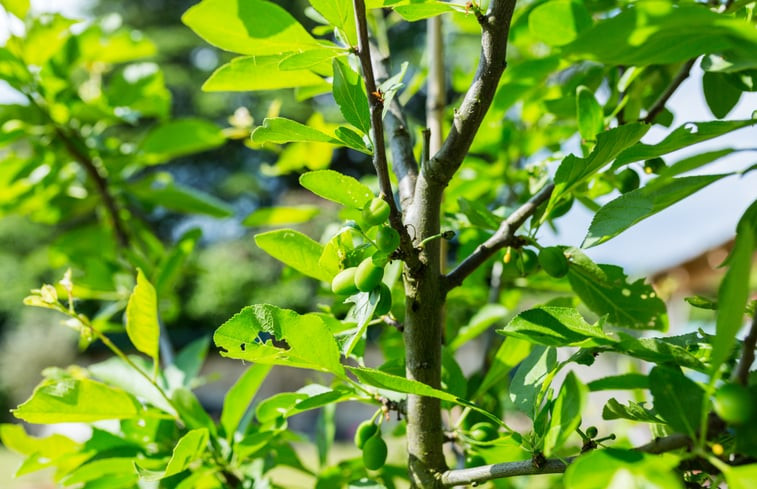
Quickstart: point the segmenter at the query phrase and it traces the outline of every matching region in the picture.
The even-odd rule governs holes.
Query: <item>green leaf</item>
[[[530,342],[511,337],[506,339],[500,346],[495,354],[491,365],[480,385],[471,399],[477,400],[491,388],[504,382],[507,382],[507,378],[515,367],[528,356],[531,346]]]
[[[675,469],[681,460],[679,456],[671,453],[655,454],[647,454],[633,450],[623,450],[612,448],[590,451],[579,457],[569,465],[563,478],[565,489],[628,489],[633,488],[656,489],[683,489],[680,476]]]
[[[611,65],[642,66],[673,63],[691,59],[703,54],[731,51],[747,57],[752,56],[757,48],[757,33],[748,22],[718,13],[694,4],[676,4],[666,1],[651,1],[633,3],[614,17],[599,22],[585,31],[574,41],[563,49],[565,53]]]
[[[216,91],[247,91],[274,90],[278,89],[327,85],[321,77],[309,70],[283,70],[279,66],[284,57],[273,55],[271,56],[251,56],[235,58],[230,62],[223,65],[213,72],[203,85],[202,90],[211,92]]]
[[[665,341],[670,338],[639,338],[620,332],[619,331],[620,342],[613,345],[613,349],[619,352],[650,362],[661,364],[673,364],[693,369],[699,371],[706,371],[704,364],[684,347]]]
[[[228,391],[225,396],[220,421],[221,425],[224,429],[227,439],[232,440],[239,424],[262,383],[271,369],[271,365],[259,364],[253,364],[246,370]]]
[[[165,367],[164,372],[167,380],[176,375],[176,383],[168,385],[180,385],[186,387],[190,387],[198,375],[206,358],[209,347],[210,338],[206,335],[195,340],[184,347],[176,356],[174,360],[174,364]]]
[[[729,267],[720,285],[718,292],[718,309],[716,321],[716,334],[712,344],[712,350],[710,362],[714,373],[729,356],[737,334],[744,322],[744,313],[749,296],[752,261],[752,256],[757,246],[757,200],[747,209],[737,225],[736,236],[733,248],[725,263]]]
[[[692,145],[757,123],[754,119],[744,120],[700,122],[688,122],[677,128],[657,144],[650,145],[641,143],[632,146],[619,154],[612,167],[616,169],[626,164],[661,156]]]
[[[592,20],[585,6],[581,3],[569,0],[558,0],[542,3],[531,11],[528,17],[528,26],[531,33],[538,39],[551,46],[563,46],[575,40],[579,34],[591,26]]]
[[[301,185],[315,194],[326,199],[336,202],[347,207],[358,209],[362,209],[364,205],[374,197],[373,192],[369,188],[352,177],[333,170],[319,170],[302,174],[299,180]]]
[[[737,150],[730,148],[721,149],[709,152],[699,153],[690,157],[684,158],[662,169],[660,176],[667,177],[671,177],[690,171],[694,170],[706,165],[711,162],[734,153]]]
[[[67,454],[78,452],[81,448],[80,444],[61,434],[55,434],[42,438],[34,437],[27,434],[23,426],[19,424],[12,424],[4,423],[0,425],[0,440],[6,448],[22,455],[31,456],[29,455],[36,454],[46,458],[54,458],[63,456]]]
[[[276,207],[258,208],[246,217],[242,222],[243,225],[252,227],[275,226],[300,224],[312,220],[312,218],[319,214],[321,208],[310,205],[303,205],[301,206],[292,206],[288,207],[282,206]]]
[[[264,119],[262,126],[257,127],[251,134],[252,141],[256,143],[274,143],[279,144],[291,142],[322,142],[338,144],[337,140],[331,136],[311,127],[289,119],[278,117]]]
[[[600,316],[607,315],[607,320],[614,325],[637,329],[646,329],[667,330],[668,324],[665,303],[659,298],[653,288],[642,278],[630,283],[622,268],[612,265],[596,265],[577,248],[570,248],[565,251],[570,260],[568,278],[572,288],[587,307]]]
[[[353,6],[351,0],[308,0],[314,9],[320,13],[328,22],[341,31],[345,36],[350,46],[357,46],[357,36]]]
[[[268,55],[300,51],[320,45],[284,8],[272,2],[260,0],[205,0],[190,8],[182,17],[183,22],[207,42],[227,51],[249,55]]]
[[[172,415],[176,414],[174,409],[161,394],[159,390],[144,377],[135,372],[133,368],[121,359],[116,357],[112,357],[104,361],[91,365],[87,368],[95,378],[112,386],[117,387],[135,396],[141,401],[152,405]],[[139,362],[146,364],[145,358],[134,356],[130,358],[138,367],[142,367]],[[146,365],[141,371],[147,372]]]
[[[358,133],[346,126],[340,126],[335,131],[336,137],[346,146],[357,151],[370,155],[372,154],[372,149],[367,145],[365,140]]]
[[[159,342],[160,330],[157,305],[157,295],[155,289],[139,268],[138,270],[136,284],[130,297],[126,309],[126,331],[130,340],[137,350],[149,356],[157,362],[159,352]]]
[[[649,380],[647,375],[632,373],[628,373],[600,378],[590,382],[587,385],[591,392],[607,390],[645,389],[649,389]]]
[[[30,6],[30,0],[3,0],[0,3],[7,11],[14,15],[19,19],[24,20],[29,10]]]
[[[602,107],[597,101],[592,91],[583,85],[577,88],[576,105],[577,117],[579,132],[583,140],[588,141],[594,140],[595,136],[603,130],[604,126],[604,115]],[[551,5],[549,3],[542,5]]]
[[[246,307],[217,329],[214,335],[215,344],[224,350],[222,356],[265,364],[290,366],[328,372],[343,376],[344,370],[340,362],[340,353],[336,342],[328,326],[317,316],[312,314],[300,315],[293,311],[263,304]]]
[[[46,379],[36,387],[31,397],[12,412],[14,416],[27,422],[43,424],[70,422],[89,422],[112,419],[123,419],[135,417],[141,409],[139,402],[126,392],[86,378],[76,378],[72,376],[65,376],[57,379]]]
[[[657,213],[730,174],[720,174],[718,175],[702,175],[683,177],[671,179],[659,178],[654,180],[643,187],[626,193],[604,205],[594,216],[586,236],[582,244],[582,248],[589,248],[605,242],[611,239],[637,223]]]
[[[657,413],[677,432],[684,433],[694,437],[699,429],[702,412],[702,407],[704,392],[700,386],[685,376],[679,369],[663,366],[655,366],[650,373],[650,391],[654,399],[654,406]]]
[[[449,349],[455,351],[473,339],[477,337],[497,322],[505,318],[509,312],[507,308],[499,304],[486,304],[477,311],[471,318],[468,323],[462,326],[458,331],[455,337],[449,344]]]
[[[78,467],[74,470],[68,473],[60,482],[66,486],[94,481],[108,481],[115,487],[122,487],[114,484],[114,478],[130,480],[136,481],[136,474],[134,474],[134,457],[109,457],[90,461]]]
[[[664,420],[659,417],[654,410],[648,409],[643,406],[644,403],[629,402],[628,405],[623,405],[612,397],[603,408],[602,418],[606,420],[625,419],[642,422],[653,423],[664,423]]]
[[[256,244],[268,254],[305,275],[324,281],[330,281],[331,277],[319,267],[319,260],[324,248],[320,244],[300,232],[289,229],[281,229],[258,234],[254,237]]]
[[[544,444],[544,455],[548,457],[563,445],[581,423],[581,415],[583,411],[588,391],[587,387],[579,380],[573,371],[569,372],[562,385],[553,407],[548,430],[545,435]]]
[[[727,74],[709,71],[704,73],[702,81],[702,86],[706,102],[712,113],[716,118],[721,119],[727,116],[729,112],[733,109],[740,99],[742,92],[731,83]]]
[[[146,469],[138,461],[134,462],[141,479],[148,481],[155,481],[167,478],[177,474],[187,469],[192,462],[202,457],[207,448],[209,439],[209,433],[207,429],[203,428],[191,430],[179,439],[174,448],[172,454],[165,469],[161,471],[157,471]]]
[[[576,309],[561,307],[540,307],[521,312],[510,321],[504,328],[497,330],[498,333],[527,340],[533,343],[549,346],[574,346],[578,345],[585,346],[586,340],[600,340],[599,343],[605,343],[614,341],[605,335],[600,326],[587,323]]]
[[[638,141],[649,129],[648,125],[637,123],[623,125],[597,134],[597,142],[592,152],[585,158],[580,158],[572,154],[566,157],[559,166],[554,177],[555,188],[552,193],[547,209],[543,215],[548,216],[552,209],[566,193],[570,192],[577,186],[591,177],[625,149]]]
[[[145,204],[158,205],[167,209],[190,214],[203,214],[219,218],[230,217],[234,215],[234,211],[232,207],[214,196],[189,187],[183,186],[175,183],[172,176],[167,171],[150,175],[144,179],[128,185],[128,191]]]
[[[394,7],[394,11],[407,21],[412,22],[437,16],[449,12],[455,11],[452,5],[447,3],[435,2],[429,2],[425,3],[419,3],[406,5],[402,5]]]
[[[734,467],[726,464],[721,464],[717,467],[723,472],[729,489],[751,489],[757,479],[757,464],[742,465]]]
[[[542,391],[544,382],[551,380],[550,372],[557,366],[557,358],[556,349],[551,347],[535,346],[525,360],[519,365],[511,382],[509,396],[516,409],[525,414],[533,420],[536,416],[538,407],[536,402],[538,394]]]
[[[371,124],[370,111],[366,92],[359,74],[352,69],[347,62],[336,58],[333,61],[333,70],[334,74],[333,87],[333,96],[345,120],[360,130],[364,134],[370,134]]]
[[[322,47],[292,54],[284,58],[279,64],[279,69],[283,71],[300,70],[312,70],[318,73],[326,75],[331,75],[332,65],[331,60],[336,57],[348,54],[346,49],[331,47]]]
[[[181,387],[174,390],[171,397],[172,403],[175,407],[181,419],[188,429],[207,429],[212,436],[216,437],[216,427],[214,422],[192,391],[186,388]]]
[[[212,149],[223,145],[226,139],[219,127],[212,123],[201,119],[186,119],[174,120],[158,126],[150,131],[142,142],[140,148],[145,161],[149,164],[159,164],[171,159]]]

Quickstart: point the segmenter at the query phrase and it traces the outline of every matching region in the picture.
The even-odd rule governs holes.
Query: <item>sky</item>
[[[744,176],[735,175],[725,178],[703,189],[687,199],[636,225],[628,231],[603,244],[587,251],[595,261],[616,263],[635,275],[650,273],[676,265],[726,241],[733,236],[736,224],[743,212],[757,196],[757,170]],[[696,66],[691,75],[679,88],[667,105],[676,116],[672,128],[688,122],[706,121],[714,119],[701,94],[701,70]],[[592,213],[576,204],[569,214],[558,222],[558,236],[546,230],[539,234],[540,241],[547,245],[556,244],[580,246],[591,222]],[[752,126],[665,156],[667,164],[697,153],[728,147],[757,149],[757,126]],[[718,173],[742,169],[757,163],[757,151],[742,151],[705,167],[700,173]],[[32,0],[32,8],[38,11],[58,11],[70,16],[83,16],[87,0]],[[757,93],[744,93],[736,108],[728,115],[727,119],[749,119],[757,108]],[[655,125],[641,141],[651,144],[660,140],[671,130]],[[4,15],[0,15],[0,43],[7,39],[8,31],[19,27],[9,26]],[[0,100],[8,101],[11,92],[0,83]]]

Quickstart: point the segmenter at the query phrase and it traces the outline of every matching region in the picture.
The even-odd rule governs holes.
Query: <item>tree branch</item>
[[[413,143],[402,108],[397,99],[393,98],[389,105],[384,121],[389,138],[389,146],[392,157],[392,168],[397,178],[400,203],[402,210],[409,208],[413,200],[418,172],[418,167],[413,150]],[[377,83],[381,83],[389,78],[389,57],[381,54],[377,46],[371,43],[372,59],[372,64]]]
[[[475,12],[482,29],[482,48],[478,67],[473,80],[460,106],[456,111],[450,131],[438,153],[434,156],[424,170],[427,180],[432,181],[441,187],[446,185],[460,166],[471,145],[476,134],[490,106],[500,79],[506,65],[506,54],[509,30],[516,0],[493,0],[489,11],[485,14]]]
[[[94,184],[102,199],[111,221],[116,239],[119,245],[126,249],[129,245],[129,239],[119,213],[119,209],[113,196],[110,192],[106,180],[100,173],[92,158],[74,142],[74,140],[57,124],[53,123],[54,130],[61,141],[73,158],[83,167],[87,174]]]
[[[444,486],[451,486],[480,483],[499,478],[504,478],[516,476],[563,473],[569,464],[579,457],[568,457],[564,459],[549,459],[537,465],[531,460],[495,464],[465,469],[453,470],[446,471],[441,477]],[[644,445],[634,448],[634,450],[652,454],[658,454],[686,447],[691,445],[691,440],[688,436],[681,434],[675,434],[662,438],[658,438]]]
[[[678,73],[667,88],[653,104],[649,109],[647,115],[640,121],[652,124],[656,118],[664,109],[666,104],[678,88],[690,75],[690,71],[697,58],[693,58],[685,63],[681,68]]]
[[[382,117],[383,109],[383,98],[378,93],[373,68],[366,18],[366,9],[364,0],[353,0],[358,38],[358,50],[357,54],[361,64],[364,80],[370,103],[371,127],[371,135],[373,142],[373,165],[378,177],[380,191],[390,207],[390,222],[400,235],[403,258],[411,268],[418,268],[420,264],[411,239],[406,229],[400,212],[394,200],[393,192],[389,175],[384,138],[384,129]]]
[[[743,340],[742,354],[737,367],[733,373],[733,380],[745,386],[748,384],[749,370],[755,358],[754,350],[757,343],[757,310],[753,316],[752,323],[747,337]]]
[[[445,276],[443,285],[445,293],[462,284],[463,280],[500,249],[513,243],[515,233],[529,217],[533,215],[540,204],[548,200],[554,188],[554,184],[548,184],[501,223],[497,231],[487,240],[477,247],[475,251],[464,260],[453,270]]]

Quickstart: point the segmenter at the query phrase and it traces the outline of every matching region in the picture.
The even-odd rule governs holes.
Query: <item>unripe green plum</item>
[[[398,247],[400,242],[400,237],[397,231],[389,226],[381,226],[378,230],[376,237],[375,242],[379,250],[386,253],[390,253]]]
[[[644,172],[647,174],[658,174],[667,166],[662,158],[657,157],[645,161],[644,168]]]
[[[548,247],[541,250],[538,256],[538,262],[547,273],[551,276],[557,278],[563,277],[567,274],[569,267],[568,261],[563,252],[559,247]]]
[[[365,467],[370,470],[378,470],[385,465],[388,453],[387,445],[379,433],[377,433],[366,441],[363,447],[362,459]]]
[[[590,426],[586,429],[585,433],[587,437],[592,439],[597,437],[598,435],[598,430],[596,426]]]
[[[755,408],[755,402],[746,387],[736,384],[725,384],[715,391],[713,406],[715,411],[720,418],[729,423],[735,425],[739,425],[744,423],[754,414]]]
[[[383,223],[388,219],[390,212],[390,206],[385,200],[379,197],[376,197],[371,200],[363,209],[362,213],[363,221],[368,229],[369,228]]]
[[[520,270],[522,275],[528,275],[536,271],[539,265],[539,264],[536,252],[530,249],[525,248],[521,250],[520,257]]]
[[[333,292],[338,295],[353,295],[359,291],[355,283],[355,276],[357,271],[357,267],[350,267],[340,272],[332,279],[331,286]]]
[[[626,193],[636,189],[640,186],[640,178],[637,172],[630,168],[627,168],[617,174],[618,188],[621,193]]]
[[[377,287],[381,282],[384,272],[383,268],[375,265],[371,257],[367,257],[358,266],[354,276],[354,284],[360,292],[368,292]]]
[[[357,428],[354,437],[354,443],[359,449],[363,449],[366,442],[378,432],[378,426],[371,420],[364,420]]]
[[[492,441],[498,438],[497,428],[493,425],[489,423],[485,422],[480,422],[473,425],[470,430],[470,437],[475,440],[481,442],[488,441]]]
[[[392,300],[391,291],[387,285],[382,282],[379,286],[379,299],[376,307],[374,313],[375,315],[380,316],[387,314],[391,310]]]

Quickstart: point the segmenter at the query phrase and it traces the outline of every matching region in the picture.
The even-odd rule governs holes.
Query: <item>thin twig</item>
[[[392,169],[397,179],[400,204],[403,210],[409,208],[412,203],[415,191],[415,186],[418,174],[418,167],[413,150],[413,142],[403,110],[396,97],[390,103],[384,121],[386,131],[389,136],[388,142],[392,158]],[[381,53],[376,45],[371,43],[373,69],[377,83],[381,83],[389,78],[389,56]]]
[[[755,311],[750,329],[748,335],[743,341],[742,354],[737,367],[733,373],[733,380],[745,386],[748,384],[749,370],[755,358],[754,350],[757,344],[757,311]]]
[[[98,192],[102,199],[111,221],[116,239],[119,245],[124,248],[127,248],[129,244],[129,239],[124,226],[121,220],[118,207],[113,196],[110,192],[106,180],[100,173],[92,158],[76,144],[68,134],[60,127],[56,124],[54,127],[55,132],[73,158],[84,168],[87,174],[94,184]]]
[[[579,457],[568,457],[563,459],[549,459],[538,464],[531,460],[495,464],[465,469],[447,471],[440,477],[444,486],[451,486],[480,483],[496,479],[516,476],[563,473],[569,464]],[[674,434],[667,437],[655,439],[651,442],[633,449],[634,450],[652,454],[656,454],[671,451],[690,446],[692,442],[688,436],[680,434]]]
[[[373,142],[373,165],[378,177],[380,190],[390,207],[390,224],[399,232],[401,240],[400,246],[404,253],[403,258],[412,269],[422,266],[413,247],[412,241],[404,225],[402,216],[394,200],[393,192],[390,180],[384,138],[383,115],[383,98],[378,93],[373,69],[369,38],[366,19],[366,9],[364,0],[353,0],[358,38],[358,49],[357,54],[360,61],[370,104],[371,126],[371,134]]]
[[[501,223],[497,231],[487,240],[476,248],[474,252],[466,258],[453,270],[445,276],[443,285],[445,293],[462,284],[463,280],[500,249],[513,243],[515,233],[529,217],[535,213],[539,205],[549,199],[554,188],[554,184],[548,184]]]
[[[651,124],[664,109],[668,101],[679,87],[690,75],[690,71],[696,61],[696,57],[686,62],[682,67],[666,89],[652,105],[648,111],[646,116],[640,121]]]
[[[489,11],[484,14],[476,11],[477,18],[482,28],[481,53],[478,67],[471,84],[455,114],[450,131],[443,143],[439,152],[432,158],[424,172],[429,181],[433,181],[441,188],[445,187],[462,163],[491,104],[502,74],[506,66],[506,56],[509,30],[516,0],[493,0]]]

